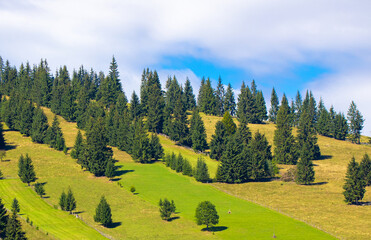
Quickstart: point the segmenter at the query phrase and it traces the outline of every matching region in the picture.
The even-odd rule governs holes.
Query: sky
[[[290,98],[294,98],[298,90],[304,96],[307,89],[311,90],[318,101],[321,97],[328,109],[332,104],[336,111],[345,113],[353,99],[365,119],[364,135],[371,136],[371,16],[371,0],[315,0],[309,1],[287,0],[246,0],[242,1],[230,0],[147,1],[111,0],[11,0],[0,0],[0,56],[9,60],[12,65],[19,66],[23,61],[38,64],[42,58],[46,58],[53,73],[61,66],[67,65],[70,73],[82,65],[86,68],[107,73],[112,56],[116,58],[124,91],[129,99],[133,90],[138,93],[142,70],[147,67],[158,71],[161,82],[165,83],[168,76],[174,74],[182,84],[189,77],[196,94],[203,76],[212,78],[214,85],[220,75],[225,86],[230,82],[237,95],[243,80],[249,84],[254,79],[264,94],[269,109],[271,91],[274,86],[281,100],[283,92]]]

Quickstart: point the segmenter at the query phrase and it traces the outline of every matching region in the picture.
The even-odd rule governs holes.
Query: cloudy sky
[[[41,58],[46,58],[53,72],[62,65],[67,65],[71,72],[82,64],[87,68],[107,72],[113,54],[118,61],[122,84],[127,95],[139,90],[140,76],[143,68],[157,69],[160,74],[161,81],[165,82],[168,75],[175,74],[182,83],[188,75],[197,93],[200,77],[205,76],[215,80],[220,75],[225,84],[231,83],[237,92],[243,80],[248,83],[254,78],[259,88],[263,90],[268,106],[272,87],[276,88],[280,96],[285,93],[292,99],[298,89],[303,95],[307,89],[312,90],[317,99],[322,97],[327,107],[334,105],[336,111],[346,112],[353,99],[366,120],[363,134],[371,136],[371,13],[371,1],[325,0],[299,1],[295,0],[265,1],[254,0],[234,1],[200,0],[179,1],[69,0],[0,0],[0,55],[18,67],[21,62],[39,63]]]

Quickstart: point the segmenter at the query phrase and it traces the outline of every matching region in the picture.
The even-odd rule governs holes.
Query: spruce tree
[[[0,149],[5,149],[6,143],[4,136],[3,130],[3,126],[1,122],[0,124]]]
[[[16,212],[13,212],[11,216],[9,217],[6,228],[5,233],[5,240],[26,240],[25,232],[22,231],[22,227],[20,221],[18,220]]]
[[[189,145],[189,140],[190,140],[187,116],[186,113],[183,103],[179,97],[175,105],[174,112],[174,119],[172,123],[172,130],[171,139],[182,144]]]
[[[225,126],[223,122],[222,121],[218,121],[216,124],[215,128],[215,132],[212,136],[212,138],[210,144],[210,157],[217,160],[220,160],[221,157],[226,148],[228,137],[228,135],[225,129]]]
[[[297,171],[296,182],[299,184],[303,184],[307,185],[315,181],[315,174],[312,161],[311,158],[312,156],[311,151],[311,147],[309,143],[304,143],[303,147],[302,147],[300,155],[300,159],[297,165]]]
[[[236,131],[237,127],[232,118],[229,112],[225,112],[223,117],[222,122],[224,125],[226,133],[229,136],[233,135]]]
[[[215,92],[216,110],[216,115],[221,116],[224,114],[224,104],[225,92],[224,87],[222,83],[221,77],[219,75],[218,81],[217,88]]]
[[[358,109],[357,108],[357,107],[353,100],[348,110],[348,114],[349,128],[349,137],[352,143],[360,144],[360,140],[361,132],[363,128],[364,120],[362,115]]]
[[[148,102],[148,93],[149,95],[148,88],[148,83],[149,73],[149,69],[147,68],[148,69],[144,69],[142,74],[140,90],[140,101],[143,114],[147,114]]]
[[[216,115],[217,111],[216,104],[216,99],[215,92],[211,85],[211,81],[208,77],[203,87],[199,90],[203,92],[198,93],[202,95],[199,96],[199,98],[201,102],[198,103],[200,111],[200,112],[204,112],[205,114],[212,115]]]
[[[290,116],[290,110],[288,104],[287,99],[284,94],[281,103],[281,105],[277,114],[277,123],[274,138],[275,149],[274,150],[274,158],[275,162],[283,164],[296,164],[298,157],[295,139],[292,133],[291,121]]]
[[[191,120],[190,133],[191,135],[192,147],[194,151],[201,151],[201,152],[205,151],[208,147],[208,145],[206,141],[207,136],[206,135],[206,131],[201,117],[197,109],[194,109]]]
[[[191,110],[195,108],[196,104],[195,95],[193,93],[193,89],[190,82],[188,78],[187,78],[185,83],[184,90],[184,95],[185,101],[184,99],[186,110]]]
[[[115,176],[115,166],[113,161],[111,160],[109,161],[108,161],[105,172],[105,176],[111,181],[113,177],[114,178]]]
[[[347,121],[345,117],[342,113],[337,113],[334,120],[334,124],[333,137],[338,140],[345,140],[348,133],[348,126]]]
[[[198,158],[197,163],[194,174],[195,179],[200,182],[206,182],[210,180],[208,169],[208,168],[205,162],[202,158]]]
[[[68,192],[66,196],[66,200],[65,211],[66,211],[70,212],[71,215],[72,211],[76,209],[76,201],[72,191],[70,187],[69,186]]]
[[[182,153],[179,153],[176,159],[175,166],[175,171],[177,172],[181,172],[184,170],[182,169],[183,165],[184,159],[182,155],[180,154]]]
[[[325,107],[323,102],[322,99],[321,99],[319,103],[318,112],[318,118],[317,122],[316,127],[318,133],[324,136],[331,136],[331,134],[329,122],[331,122],[330,115],[326,108]]]
[[[255,98],[256,112],[256,122],[254,123],[259,123],[260,125],[264,121],[268,119],[266,105],[264,97],[262,91],[257,91]]]
[[[365,154],[360,164],[360,173],[365,182],[366,186],[370,186],[371,184],[371,160],[367,153]]]
[[[138,96],[137,95],[134,90],[133,92],[130,103],[130,108],[131,118],[133,119],[140,116],[142,114],[141,107]]]
[[[14,198],[12,202],[12,212],[13,212],[17,214],[20,212],[20,208],[18,200],[15,198]]]
[[[300,116],[302,112],[302,104],[303,106],[301,95],[299,91],[297,91],[297,95],[296,96],[294,105],[295,107],[295,113],[293,121],[295,127],[296,126],[297,126],[299,122]]]
[[[61,151],[65,149],[66,148],[65,143],[65,142],[62,131],[59,125],[59,121],[56,115],[55,114],[51,127],[49,127],[47,135],[48,135],[48,142],[50,146],[51,147],[59,151]]]
[[[35,183],[34,187],[35,189],[35,191],[42,199],[43,195],[45,195],[45,190],[42,183]]]
[[[269,121],[275,123],[276,123],[276,120],[279,107],[279,100],[276,92],[274,88],[272,89],[271,98],[271,107],[269,111]]]
[[[365,187],[366,185],[364,180],[361,175],[360,170],[359,164],[356,162],[354,157],[353,156],[348,166],[347,171],[345,179],[345,183],[343,187],[344,191],[343,193],[345,198],[345,202],[349,204],[354,204],[352,203],[358,204],[359,201],[363,199],[365,191]]]
[[[159,137],[155,134],[152,134],[151,137],[150,141],[151,151],[152,159],[154,159],[156,161],[162,158],[163,158],[164,152],[164,150],[161,144],[160,143]]]
[[[165,104],[158,75],[156,71],[152,72],[154,73],[150,72],[149,75],[147,85],[148,92],[147,113],[147,122],[148,130],[152,132],[159,133],[161,133],[163,128],[163,124],[164,118],[163,113],[165,105]]]
[[[35,70],[33,74],[33,77],[34,81],[32,87],[31,96],[32,94],[32,101],[36,103],[39,106],[49,106],[52,84],[52,79],[47,61],[42,59],[40,63]]]
[[[184,106],[183,106],[185,111],[186,109],[186,104],[183,100],[182,98],[181,89],[179,84],[175,76],[174,76],[172,80],[170,76],[167,82],[167,87],[166,98],[166,105],[167,109],[171,114],[174,113],[174,108],[177,106],[175,106],[179,100],[181,101]]]
[[[229,115],[235,116],[236,112],[236,106],[234,92],[233,92],[231,84],[229,82],[227,89],[225,93],[224,100],[224,112],[228,111],[231,114]]]
[[[97,222],[101,223],[103,226],[108,227],[111,223],[112,225],[112,217],[110,205],[107,202],[104,196],[102,196],[100,202],[97,207],[96,210],[96,212],[94,216],[94,221]]]
[[[71,152],[71,157],[75,159],[79,159],[81,154],[83,154],[84,149],[83,142],[84,141],[80,130],[79,129],[75,140],[74,148]]]
[[[59,199],[59,205],[61,209],[61,210],[66,211],[68,203],[67,202],[67,196],[65,192],[63,191]]]
[[[31,158],[30,158],[28,154],[27,153],[23,161],[22,158],[22,154],[19,160],[19,172],[21,181],[28,184],[29,187],[30,185],[30,183],[35,181],[36,179],[36,173],[35,173]]]
[[[18,175],[21,179],[23,177],[25,170],[25,161],[23,156],[22,153],[18,161]]]
[[[163,220],[169,221],[172,213],[175,213],[176,208],[173,200],[170,202],[166,197],[164,200],[160,199],[159,203],[159,207],[160,215]]]
[[[22,108],[22,112],[19,114],[21,115],[20,120],[20,133],[26,136],[31,136],[32,126],[34,107],[31,102],[24,102]],[[1,144],[1,139],[0,142]]]
[[[182,170],[183,175],[190,176],[194,175],[193,174],[193,169],[191,165],[187,159],[183,159],[183,163]]]
[[[241,92],[238,97],[237,110],[237,116],[240,122],[241,123],[245,124],[250,123],[259,123],[258,117],[257,116],[257,112],[256,101],[254,96],[247,85],[246,87],[243,81],[241,88]]]
[[[8,220],[7,211],[3,203],[1,197],[0,199],[0,238],[4,238],[5,234],[5,230],[7,225]]]

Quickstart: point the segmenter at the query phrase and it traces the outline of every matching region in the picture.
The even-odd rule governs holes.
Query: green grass
[[[62,211],[55,209],[43,200],[30,188],[17,179],[6,179],[0,181],[0,192],[3,200],[7,208],[10,209],[13,198],[17,198],[21,207],[21,215],[25,220],[28,216],[31,222],[33,220],[33,227],[37,226],[44,231],[57,238],[72,239],[105,239],[104,237],[81,221],[74,216]]]

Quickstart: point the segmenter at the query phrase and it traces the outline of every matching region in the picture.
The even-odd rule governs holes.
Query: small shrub
[[[283,173],[280,179],[285,182],[294,182],[296,181],[297,169],[296,167],[293,167],[289,169],[284,173]]]
[[[27,215],[26,222],[29,223],[29,217]]]
[[[134,194],[136,190],[134,186],[131,186],[130,188],[130,192],[132,192]]]
[[[33,221],[31,221],[30,224],[30,226],[33,226]]]
[[[36,230],[39,230],[39,228],[40,227],[36,226]]]

